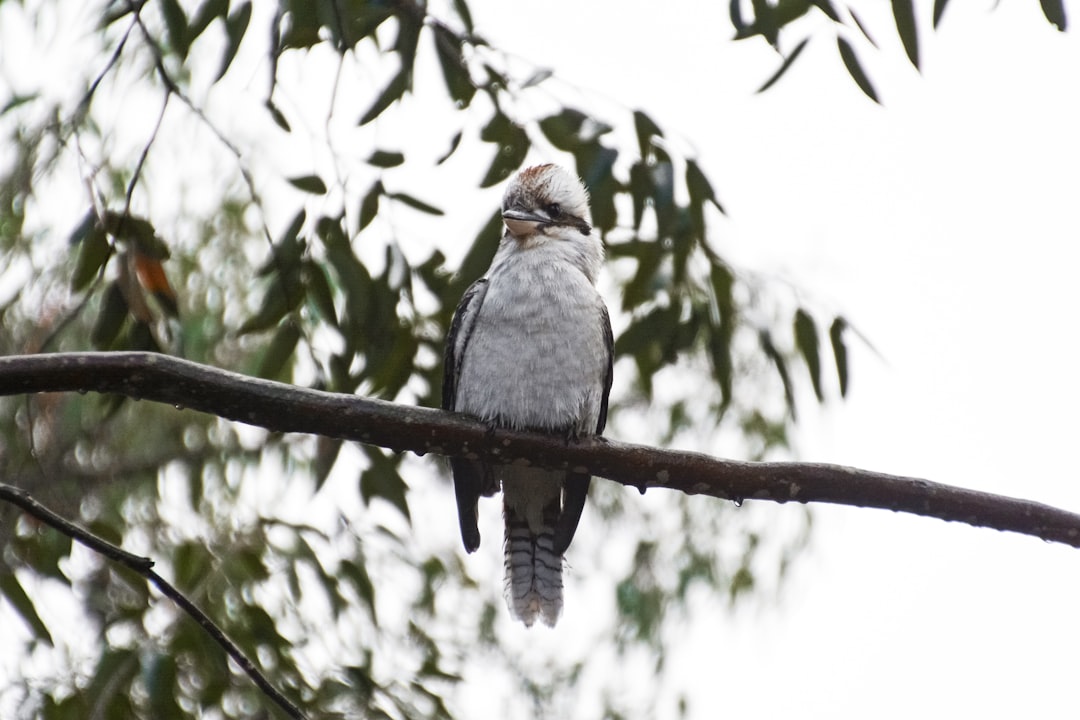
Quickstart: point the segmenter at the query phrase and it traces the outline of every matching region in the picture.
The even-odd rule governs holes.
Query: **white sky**
[[[922,32],[922,75],[907,64],[884,2],[875,14],[859,7],[882,51],[857,46],[886,106],[872,105],[847,77],[825,24],[790,73],[764,96],[752,93],[780,62],[764,44],[728,42],[727,3],[703,0],[682,3],[533,1],[510,4],[474,1],[474,15],[494,43],[556,70],[558,77],[651,113],[660,124],[692,138],[729,214],[719,247],[737,263],[795,281],[813,300],[845,314],[871,338],[884,360],[853,341],[851,398],[803,415],[798,444],[801,459],[848,464],[1080,508],[1080,475],[1074,462],[1080,382],[1076,373],[1080,198],[1080,44],[1075,34],[1059,34],[1045,22],[1035,2],[950,3],[938,33]],[[698,691],[690,704],[691,717],[1056,717],[1075,713],[1080,701],[1076,648],[1080,646],[1080,552],[1034,539],[881,511],[817,506],[815,539],[778,604],[702,621],[691,642],[669,660]],[[930,2],[920,2],[918,20],[929,28]],[[626,37],[638,38],[652,53],[627,45]]]

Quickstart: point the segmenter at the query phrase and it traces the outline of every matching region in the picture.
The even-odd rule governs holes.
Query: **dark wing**
[[[487,280],[483,278],[473,283],[465,292],[455,312],[447,338],[444,353],[444,366],[442,407],[447,410],[456,410],[458,380],[471,333],[487,289]],[[479,548],[480,538],[477,521],[478,503],[481,494],[491,494],[494,488],[490,469],[478,462],[453,457],[450,461],[454,481],[459,520],[463,543],[469,553]]]
[[[475,321],[487,289],[487,278],[481,278],[472,284],[463,295],[454,313],[444,349],[444,369],[442,399],[442,408],[448,410],[455,410],[457,383],[460,373],[461,360]]]
[[[605,349],[607,361],[600,411],[597,424],[596,434],[601,435],[605,429],[607,418],[610,391],[613,381],[613,355],[614,341],[609,312],[606,306],[602,304],[601,321],[603,326]]]
[[[571,543],[582,514],[591,480],[590,475],[568,472],[565,480],[563,495],[563,508],[554,532],[553,549],[556,555],[563,555]],[[609,313],[606,306],[602,305],[601,320],[607,361],[600,410],[598,418],[596,434],[601,435],[606,425],[609,396],[613,378],[613,337]]]

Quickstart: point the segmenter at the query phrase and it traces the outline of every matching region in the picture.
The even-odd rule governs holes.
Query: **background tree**
[[[499,52],[476,37],[464,5],[428,10],[408,4],[284,3],[277,9],[209,2],[196,6],[120,3],[59,13],[51,3],[3,11],[47,29],[53,11],[72,22],[69,34],[102,43],[71,60],[88,86],[74,101],[47,87],[15,87],[4,116],[19,153],[6,178],[0,225],[11,296],[4,309],[4,353],[83,348],[160,348],[204,362],[339,391],[434,405],[441,338],[457,295],[486,265],[498,233],[498,191],[462,193],[452,207],[435,206],[463,176],[494,187],[529,157],[563,159],[587,179],[609,247],[611,276],[622,295],[614,436],[712,448],[737,446],[749,458],[781,455],[794,408],[793,383],[806,376],[820,398],[829,355],[845,383],[843,319],[813,316],[787,291],[735,273],[710,247],[706,227],[719,205],[699,162],[644,112],[598,110],[521,60]],[[117,401],[47,396],[9,405],[4,474],[103,534],[155,559],[182,589],[205,604],[303,705],[327,712],[439,713],[459,677],[494,668],[556,709],[591,692],[620,709],[612,688],[592,683],[612,653],[659,666],[688,590],[700,582],[734,597],[787,564],[803,530],[764,534],[760,517],[719,504],[670,497],[629,502],[606,483],[593,500],[608,526],[583,543],[596,557],[574,559],[581,581],[609,600],[608,654],[559,651],[525,660],[507,640],[497,584],[463,564],[449,514],[442,542],[424,547],[408,520],[445,514],[451,497],[431,470],[388,454],[305,438],[273,437],[189,413]],[[51,715],[109,712],[243,714],[259,699],[245,682],[232,682],[222,660],[193,625],[153,600],[142,586],[25,520],[6,522],[4,594],[38,633],[25,652],[52,660],[5,691],[5,702]],[[85,598],[91,652],[73,650],[75,633],[46,624],[36,606],[69,585]],[[780,27],[809,14],[837,15],[810,5],[774,22],[766,5],[733,23],[776,41]],[[174,294],[154,281],[159,262],[173,282]],[[470,248],[462,229],[483,227]],[[690,528],[673,539],[664,526]]]

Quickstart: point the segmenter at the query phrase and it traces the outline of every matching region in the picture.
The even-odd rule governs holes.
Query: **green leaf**
[[[204,0],[195,13],[187,28],[189,42],[194,42],[208,27],[211,22],[219,17],[225,19],[228,12],[229,0]]]
[[[461,20],[467,31],[471,35],[474,31],[474,25],[471,13],[465,0],[453,0],[453,4],[455,11]]]
[[[362,472],[360,482],[361,497],[366,504],[376,497],[381,498],[397,508],[407,520],[411,519],[406,496],[407,486],[398,471],[398,464],[393,457],[388,456],[382,449],[369,446],[362,446],[372,465]]]
[[[711,300],[715,305],[716,318],[710,320],[709,349],[713,367],[713,373],[720,386],[725,407],[730,403],[733,393],[734,365],[732,347],[736,324],[736,303],[734,297],[734,276],[729,268],[719,263],[714,263],[710,269],[710,280]]]
[[[53,640],[46,626],[38,614],[33,602],[29,597],[13,572],[5,566],[0,574],[0,593],[27,624],[37,638],[53,646]]]
[[[376,611],[374,595],[374,586],[364,564],[345,559],[341,561],[338,572],[341,577],[351,582],[359,597],[368,608],[374,620]]]
[[[674,166],[664,153],[664,159],[650,166],[651,178],[654,190],[652,199],[657,222],[657,231],[660,237],[670,237],[674,234],[676,214],[674,178]]]
[[[795,314],[794,329],[796,344],[806,363],[815,393],[819,401],[824,401],[821,373],[820,346],[816,325],[810,315],[800,308]]]
[[[948,0],[935,0],[933,10],[933,26],[936,30],[939,24]]]
[[[344,443],[338,439],[319,436],[317,439],[315,456],[312,466],[312,472],[315,483],[314,489],[316,493],[322,488],[336,462],[337,458]],[[337,390],[332,385],[329,390]]]
[[[265,330],[277,325],[293,307],[280,274],[274,274],[264,293],[262,304],[256,314],[245,320],[237,331],[238,335],[242,335]]]
[[[306,243],[298,237],[306,219],[306,212],[301,209],[294,217],[287,229],[272,247],[270,256],[264,264],[257,270],[256,275],[261,277],[275,273],[282,273],[293,279],[298,276],[300,260],[306,248]]]
[[[648,385],[657,370],[675,359],[680,340],[679,333],[681,308],[677,305],[666,305],[655,308],[643,316],[634,320],[615,342],[614,351],[615,357],[631,356],[637,364],[642,381]]]
[[[436,165],[442,165],[456,150],[459,146],[462,139],[463,133],[459,130],[452,139],[450,146],[446,153],[436,160]]]
[[[77,227],[70,233],[68,241],[71,246],[82,242],[97,225],[97,215],[92,207],[84,216]]]
[[[754,16],[752,22],[748,23],[742,18],[740,9],[735,38],[737,40],[749,38],[761,34],[769,44],[775,47],[777,43],[780,24],[777,21],[775,8],[765,0],[750,0]],[[810,3],[806,3],[808,9]]]
[[[118,284],[114,282],[110,284],[104,295],[96,321],[92,329],[90,338],[93,346],[100,350],[109,349],[118,336],[129,313],[129,309],[123,293]]]
[[[405,193],[388,193],[387,197],[401,202],[421,212],[433,215],[440,216],[446,214],[442,210]]]
[[[1040,0],[1040,4],[1046,19],[1060,31],[1065,31],[1067,26],[1067,20],[1063,0]]]
[[[226,21],[226,27],[227,43],[215,81],[220,80],[226,73],[234,60],[250,22],[252,11],[251,3],[246,1],[239,8],[229,15]]]
[[[284,23],[284,30],[276,40],[277,53],[284,49],[295,48],[309,48],[321,42],[320,31],[323,26],[319,17],[319,8],[322,3],[303,0],[285,0],[280,3],[282,11],[288,13],[288,22]],[[276,33],[283,24],[279,22],[273,26]]]
[[[358,125],[362,126],[374,120],[394,102],[402,97],[407,87],[408,81],[408,73],[403,67],[390,81],[366,113],[359,120]]]
[[[304,262],[302,272],[308,299],[325,322],[337,327],[338,321],[333,296],[325,270],[322,266],[309,260]]]
[[[656,277],[665,252],[661,242],[635,240],[618,246],[609,247],[613,257],[618,253],[633,257],[636,261],[637,269],[634,276],[623,286],[623,311],[630,311],[654,297],[656,289]]]
[[[722,214],[726,211],[719,202],[712,186],[696,161],[688,159],[686,163],[686,178],[688,193],[693,204],[700,204],[708,202],[714,205]]]
[[[261,360],[257,373],[258,377],[275,380],[283,379],[300,337],[300,331],[297,325],[293,322],[286,321],[277,329]]]
[[[781,65],[775,73],[762,85],[757,89],[756,93],[761,93],[767,90],[777,82],[791,66],[806,47],[810,38],[808,37],[801,40],[798,44],[788,55],[783,61]]]
[[[290,224],[275,245],[274,251],[276,255],[282,254],[280,248],[294,248],[299,246],[298,240],[301,231],[306,221],[306,211],[302,209],[295,214],[293,219]],[[299,253],[291,250],[283,254],[291,258],[299,258]]]
[[[631,195],[633,208],[633,227],[635,231],[640,229],[645,209],[654,192],[652,178],[647,165],[642,162],[635,162],[630,169],[630,177],[629,190]]]
[[[189,593],[202,583],[211,569],[210,555],[207,553],[207,549],[194,541],[185,541],[176,547],[172,561],[175,587]]]
[[[21,106],[38,100],[40,97],[40,93],[31,93],[27,94],[13,94],[4,104],[0,109],[0,117],[11,111],[16,109]]]
[[[906,53],[913,66],[919,69],[919,56],[918,37],[913,0],[892,0],[892,7],[895,23]]]
[[[72,291],[80,291],[86,288],[97,276],[111,255],[112,248],[107,239],[105,230],[99,225],[95,223],[82,239],[71,280]]]
[[[811,0],[812,4],[817,7],[831,20],[836,23],[842,23],[839,14],[828,0]]]
[[[391,313],[382,313],[382,319],[390,317],[394,325],[381,328],[378,334],[387,340],[368,347],[367,354],[370,362],[369,367],[365,368],[374,395],[390,400],[394,398],[413,374],[418,346],[416,339],[409,330],[396,320]],[[388,301],[397,296],[390,296]]]
[[[365,195],[361,202],[359,221],[359,231],[365,229],[377,215],[379,208],[379,198],[384,192],[384,188],[381,181],[376,181],[370,190]]]
[[[130,685],[139,668],[138,656],[134,650],[109,648],[102,654],[95,668],[96,672],[88,684],[82,691],[87,698],[93,698],[95,710],[99,711],[101,717],[116,718],[127,718],[136,716],[130,697]]]
[[[121,337],[116,348],[122,350],[162,352],[162,349],[149,325],[145,322],[137,320],[128,326],[128,331],[125,336]]]
[[[565,108],[557,114],[539,120],[538,126],[548,141],[559,150],[571,152],[582,145],[581,133],[584,122],[588,119],[587,115],[578,110],[571,108]]]
[[[315,551],[302,535],[297,534],[295,541],[296,564],[308,566],[319,581],[324,597],[329,600],[333,616],[337,619],[342,609],[346,608],[346,603],[339,589],[340,582],[336,573],[332,574],[327,572]],[[310,583],[305,583],[297,586],[297,598],[311,591],[312,587]]]
[[[381,24],[394,15],[392,8],[385,4],[374,2],[365,2],[361,4],[351,3],[344,7],[352,9],[351,15],[341,27],[337,22],[330,23],[334,36],[344,47],[338,49],[352,48],[363,39],[373,34]],[[338,0],[334,0],[334,13],[340,6]],[[341,31],[340,36],[338,32],[339,26]]]
[[[848,389],[849,379],[848,351],[842,335],[847,327],[847,322],[843,317],[837,316],[830,327],[830,339],[833,350],[839,381],[841,396],[846,397]]]
[[[748,26],[742,14],[742,0],[730,0],[729,5],[729,14],[730,20],[737,33],[737,37],[742,35]]]
[[[357,258],[345,233],[340,220],[336,221],[329,218],[323,218],[317,223],[316,232],[323,242],[330,267],[336,274],[345,297],[345,307],[340,317],[346,344],[341,354],[345,361],[344,370],[334,377],[339,391],[352,391],[349,382],[348,363],[360,343],[373,341],[365,325],[373,292],[373,281],[367,269]]]
[[[849,12],[856,26],[871,45],[875,48],[879,47],[877,43],[870,34],[868,28],[863,23],[857,13],[849,7]]]
[[[554,71],[547,68],[540,68],[536,70],[521,83],[520,88],[522,90],[537,86],[554,75]]]
[[[633,116],[635,129],[639,144],[640,157],[644,160],[648,159],[652,154],[652,137],[663,137],[662,131],[650,117],[640,110],[635,110]]]
[[[327,193],[327,188],[324,182],[316,175],[307,175],[287,179],[290,184],[301,190],[312,194],[321,195]]]
[[[291,127],[283,113],[269,97],[264,104],[270,113],[272,118],[277,125],[286,132],[291,132]]]
[[[188,23],[185,13],[177,0],[161,0],[160,5],[171,45],[181,59],[185,59],[189,50]]]
[[[849,73],[860,89],[871,99],[877,103],[881,103],[868,77],[863,70],[853,49],[849,42],[842,37],[838,36],[837,40],[840,54],[843,62]]]
[[[780,377],[783,387],[786,403],[793,419],[797,417],[794,390],[789,373],[787,369],[786,362],[773,343],[770,333],[766,330],[760,330],[759,335],[759,342],[764,353],[774,364]]]
[[[619,183],[614,179],[613,168],[618,156],[618,151],[603,145],[598,141],[594,140],[580,148],[574,153],[578,173],[589,191],[594,225],[602,230],[607,231],[614,227],[617,219],[617,212],[615,204],[615,195],[620,190]]]
[[[446,86],[451,98],[462,108],[468,107],[476,92],[476,87],[472,80],[470,73],[462,57],[462,41],[454,32],[440,24],[435,24],[434,29],[434,39],[436,51]]]
[[[497,143],[501,143],[511,139],[514,133],[518,129],[508,116],[499,110],[496,110],[495,114],[481,130],[480,137],[484,142]]]
[[[402,71],[407,77],[411,77],[416,58],[420,32],[425,26],[425,18],[422,12],[414,14],[406,12],[399,12],[394,15],[398,22],[398,33],[392,49],[400,55],[402,67]]]
[[[499,111],[481,132],[481,140],[498,144],[495,155],[481,183],[481,187],[489,187],[503,181],[522,165],[528,153],[530,142],[524,130],[512,122]]]
[[[144,654],[141,661],[142,669],[141,676],[142,684],[148,696],[150,709],[153,717],[160,718],[178,718],[184,715],[177,701],[178,691],[177,686],[177,670],[175,658],[167,653],[154,652],[149,654]]]
[[[375,150],[369,157],[366,162],[371,165],[382,168],[389,168],[398,166],[404,163],[405,157],[403,153],[394,151]]]

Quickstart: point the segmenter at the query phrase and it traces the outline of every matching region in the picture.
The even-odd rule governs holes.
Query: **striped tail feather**
[[[539,615],[547,626],[555,626],[563,607],[562,556],[554,551],[554,537],[559,515],[559,505],[557,500],[544,508],[538,533],[533,531],[526,518],[521,515],[508,503],[504,503],[506,589],[508,605],[513,616],[531,627]]]

